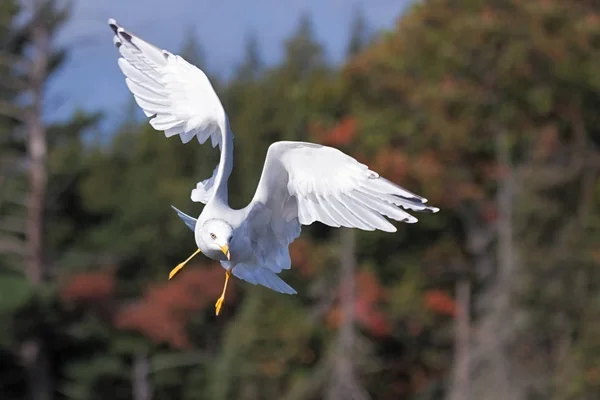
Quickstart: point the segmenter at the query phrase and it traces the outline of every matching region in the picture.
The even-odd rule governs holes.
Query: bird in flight
[[[233,166],[233,135],[228,117],[220,100],[204,72],[181,57],[151,44],[123,28],[112,18],[107,22],[114,33],[113,41],[119,52],[118,64],[125,77],[126,84],[154,129],[164,132],[166,137],[178,136],[184,144],[195,138],[203,145],[209,138],[213,146],[220,149],[219,163],[210,178],[198,183],[191,193],[191,200],[206,204],[198,218],[193,218],[172,206],[178,215],[194,233],[197,250],[170,272],[169,280],[193,257],[201,252],[211,259],[219,261],[225,270],[225,281],[222,293],[214,306],[218,316],[225,297],[228,281],[232,275],[253,284],[258,284],[284,294],[296,294],[295,290],[277,275],[292,266],[288,246],[301,234],[301,225],[309,225],[316,221],[332,227],[342,227],[395,232],[396,228],[385,217],[408,223],[416,223],[417,219],[405,211],[426,212],[438,212],[438,208],[426,205],[427,200],[380,176],[365,165],[337,149],[312,143],[293,141],[280,141],[271,144],[267,152],[261,176],[254,197],[248,205],[241,209],[232,209],[228,202],[228,182]]]

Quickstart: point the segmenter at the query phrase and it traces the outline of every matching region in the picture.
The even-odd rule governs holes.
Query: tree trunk
[[[471,284],[468,279],[462,278],[456,282],[456,299],[458,307],[455,322],[455,334],[454,355],[453,380],[451,389],[448,398],[450,400],[470,400],[470,332],[471,328],[470,324],[470,306]]]
[[[519,400],[524,398],[527,378],[524,371],[516,372],[519,366],[513,359],[511,354],[516,336],[516,309],[512,297],[515,282],[516,258],[514,246],[513,215],[515,172],[511,162],[508,138],[505,132],[498,132],[496,138],[496,161],[504,170],[504,176],[499,182],[496,197],[498,216],[495,229],[497,242],[495,272],[493,279],[478,297],[478,312],[481,316],[474,331],[473,344],[471,355],[471,397],[476,398],[485,398],[491,400]],[[489,256],[486,251],[474,251],[475,265],[485,265]],[[474,237],[478,234],[475,231],[470,233]]]
[[[498,272],[497,276],[498,284],[498,291],[496,300],[497,316],[495,323],[500,333],[500,327],[505,329],[510,326],[513,314],[512,305],[513,276],[515,268],[515,260],[513,222],[514,176],[510,154],[509,140],[506,133],[502,131],[497,134],[496,153],[497,161],[505,171],[497,194],[498,220],[498,249],[497,256]],[[497,383],[506,389],[507,399],[518,399],[522,397],[519,392],[517,383],[511,378],[510,356],[506,353],[510,347],[510,338],[506,335],[499,334],[496,343],[496,363]],[[513,333],[512,326],[509,331]]]
[[[340,295],[341,317],[340,329],[333,361],[333,374],[326,398],[330,400],[361,400],[369,397],[356,380],[352,360],[355,347],[356,336],[354,325],[355,281],[356,257],[355,259],[356,236],[355,230],[341,228],[340,260],[341,268],[341,291]]]
[[[46,131],[42,121],[43,107],[43,87],[47,75],[50,46],[48,29],[39,18],[38,21],[32,28],[33,59],[29,77],[30,90],[32,95],[32,105],[26,116],[26,124],[28,132],[27,148],[28,156],[28,170],[29,190],[27,202],[27,218],[26,225],[27,239],[26,243],[27,249],[26,272],[32,284],[39,287],[48,277],[44,256],[44,208],[46,195],[47,177],[47,169],[46,164],[47,150]],[[49,362],[44,343],[42,332],[34,332],[32,339],[23,343],[21,351],[23,362],[28,373],[28,383],[30,400],[48,400],[52,398],[52,392],[49,371]]]
[[[151,400],[152,397],[150,384],[149,380],[150,366],[147,354],[146,352],[140,352],[135,355],[133,363],[132,383],[133,385],[133,400]]]

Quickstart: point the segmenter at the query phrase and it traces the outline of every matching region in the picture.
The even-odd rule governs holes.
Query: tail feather
[[[239,264],[234,266],[232,270],[233,275],[240,279],[255,285],[258,284],[266,287],[280,293],[293,295],[298,293],[276,274],[268,268],[251,266],[244,264]]]

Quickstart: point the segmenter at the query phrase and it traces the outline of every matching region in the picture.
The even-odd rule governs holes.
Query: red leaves
[[[373,164],[373,169],[381,175],[394,182],[402,182],[405,178],[409,171],[410,165],[409,161],[405,154],[398,150],[390,148],[383,148],[376,156],[376,158]]]
[[[385,293],[383,288],[379,283],[374,275],[365,271],[360,271],[356,277],[356,293],[355,314],[358,321],[372,334],[376,336],[383,336],[388,335],[391,331],[391,327],[382,311],[378,309],[378,303],[385,298]]]
[[[473,182],[458,182],[456,189],[459,202],[460,201],[469,200],[475,201],[479,201],[484,200],[485,194],[480,186]]]
[[[588,369],[586,374],[586,378],[589,383],[592,384],[597,385],[600,381],[600,372],[598,368],[591,367],[593,368]]]
[[[435,180],[439,179],[442,175],[443,167],[440,162],[439,156],[433,151],[425,151],[417,157],[415,164],[415,174],[421,181],[426,182],[430,180]]]
[[[378,307],[380,302],[385,299],[385,293],[384,289],[377,280],[375,276],[369,272],[361,271],[356,274],[355,281],[354,317],[361,326],[373,336],[387,336],[391,331],[391,327],[385,315]],[[339,301],[332,309],[328,317],[328,322],[331,327],[336,327],[340,325],[343,317]]]
[[[317,141],[321,142],[322,144],[336,147],[340,147],[351,144],[356,134],[356,120],[351,117],[345,117],[332,128],[325,130],[319,123],[312,127],[313,133]]]
[[[111,298],[114,293],[116,284],[113,269],[105,269],[105,270],[85,272],[79,273],[69,278],[65,284],[60,289],[60,296],[64,302],[103,302]]]
[[[444,292],[440,290],[433,289],[426,292],[424,298],[426,308],[438,314],[453,316],[456,314],[456,303],[454,299],[450,296]]]
[[[212,306],[221,293],[225,275],[224,270],[219,266],[195,268],[191,264],[173,280],[161,286],[149,288],[142,299],[121,311],[114,320],[117,328],[137,330],[157,342],[166,342],[174,347],[183,348],[189,347],[190,343],[185,330],[187,324],[194,314],[208,306]],[[226,302],[230,302],[234,296],[234,279],[229,285],[227,293]]]
[[[308,277],[314,274],[314,267],[310,261],[309,255],[310,245],[309,240],[302,238],[298,238],[291,244],[289,248],[290,256],[293,268],[297,269],[303,277]]]
[[[149,287],[140,299],[118,309],[114,307],[106,308],[107,302],[114,298],[116,283],[112,269],[100,271],[80,273],[72,277],[61,287],[60,294],[63,301],[86,303],[92,308],[104,310],[106,315],[118,329],[134,330],[159,343],[166,342],[174,347],[183,348],[189,347],[190,343],[186,333],[186,326],[195,313],[207,307],[212,307],[222,291],[225,275],[224,271],[219,264],[208,268],[190,265],[172,280],[160,285]],[[231,280],[228,288],[226,302],[232,302],[235,297],[235,280]]]

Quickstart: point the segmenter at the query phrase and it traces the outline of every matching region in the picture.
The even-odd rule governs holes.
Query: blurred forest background
[[[308,140],[341,148],[386,177],[428,198],[441,212],[421,216],[418,225],[398,224],[397,234],[333,229],[314,223],[291,247],[293,268],[282,277],[300,292],[290,297],[234,279],[220,317],[213,313],[225,276],[220,266],[200,255],[172,282],[167,279],[169,270],[195,250],[194,236],[170,208],[172,204],[195,216],[202,208],[188,198],[196,182],[209,177],[217,161],[217,150],[193,142],[185,145],[152,129],[131,100],[130,117],[106,138],[92,134],[105,115],[77,112],[68,123],[48,124],[41,114],[47,99],[44,85],[60,68],[70,49],[56,47],[54,39],[70,16],[58,1],[38,1],[36,8],[21,9],[16,0],[1,0],[0,9],[0,400],[76,400],[372,399],[451,400],[600,399],[600,0],[423,0],[410,5],[391,31],[372,33],[359,12],[348,30],[347,60],[341,65],[330,65],[307,14],[298,21],[296,32],[285,42],[285,57],[279,65],[266,67],[261,60],[260,44],[250,36],[233,78],[226,80],[207,70],[230,116],[235,134],[236,159],[230,190],[234,207],[244,206],[254,193],[268,145],[277,140]],[[171,49],[202,68],[205,54],[192,37],[181,49]],[[105,41],[113,39],[107,25]]]

